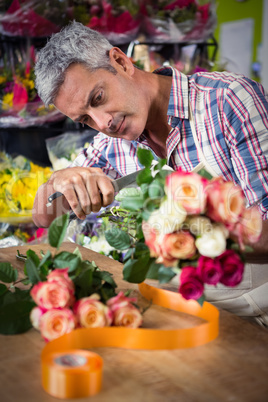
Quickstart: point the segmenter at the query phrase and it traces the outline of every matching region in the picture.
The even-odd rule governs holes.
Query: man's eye
[[[89,125],[90,121],[90,120],[89,116],[85,115],[85,117],[84,115],[80,122],[82,125],[87,124],[85,125]]]
[[[102,99],[103,95],[103,91],[100,91],[96,96],[94,99],[93,104],[96,105],[100,103]]]

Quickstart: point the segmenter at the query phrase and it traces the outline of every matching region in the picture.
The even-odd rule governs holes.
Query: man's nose
[[[100,131],[109,129],[112,123],[112,117],[108,113],[104,113],[100,111],[91,111],[90,115],[96,125],[100,130]]]

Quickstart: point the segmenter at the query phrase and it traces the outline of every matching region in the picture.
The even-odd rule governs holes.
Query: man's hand
[[[72,209],[79,219],[83,219],[92,212],[98,212],[102,206],[107,206],[113,202],[114,198],[114,189],[110,179],[98,168],[73,167],[57,171],[53,173],[49,181],[39,188],[35,199],[33,211],[33,220],[37,226],[48,227],[55,217],[67,212]],[[58,198],[52,202],[51,206],[46,206],[48,197],[57,191],[64,195]]]

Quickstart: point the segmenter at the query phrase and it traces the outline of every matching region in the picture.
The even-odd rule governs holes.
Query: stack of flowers
[[[197,0],[160,0],[156,1],[146,0],[142,7],[142,12],[144,19],[143,29],[145,32],[147,37],[155,42],[174,43],[181,41],[195,41],[207,39],[213,32],[216,26],[216,18],[215,1],[213,0],[202,1],[202,3]]]
[[[41,2],[37,0],[14,0],[10,5],[10,1],[3,1],[1,5],[3,10],[0,20],[2,31],[5,35],[10,36],[42,37],[50,36],[51,34],[59,31],[61,26],[67,22],[66,13],[68,9],[67,5],[67,1],[61,0],[49,0],[45,2]]]
[[[33,65],[35,62],[35,53],[32,45],[29,50],[30,60],[18,64],[14,67],[6,64],[0,69],[0,127],[18,126],[23,127],[34,125],[40,125],[46,122],[51,122],[63,119],[63,115],[53,107],[46,108],[35,91]]]
[[[65,238],[69,220],[69,215],[64,215],[53,220],[48,230],[48,242],[50,247],[55,249],[54,254],[49,249],[45,254],[41,251],[41,258],[31,249],[27,250],[26,255],[22,255],[18,250],[18,258],[25,261],[24,276],[18,279],[19,275],[17,269],[13,268],[10,263],[0,262],[0,313],[1,318],[0,325],[0,334],[13,334],[25,332],[33,327],[39,330],[42,336],[46,341],[50,341],[77,328],[92,328],[110,326],[119,326],[131,328],[136,328],[142,325],[143,320],[141,311],[136,304],[136,298],[129,297],[129,292],[116,291],[117,285],[111,273],[107,271],[100,270],[94,261],[83,260],[78,248],[72,252],[58,250]]]
[[[107,1],[104,0],[93,3],[89,10],[90,20],[87,26],[104,34],[112,43],[119,44],[126,43],[136,38],[140,27],[139,8],[138,2],[126,0],[113,0]]]
[[[55,269],[47,276],[47,280],[43,282],[39,282],[32,288],[31,293],[32,298],[37,305],[31,312],[30,318],[34,328],[40,330],[42,336],[46,341],[50,341],[79,327],[90,328],[109,326],[122,326],[132,328],[138,328],[142,323],[142,317],[140,312],[135,306],[136,298],[129,298],[121,291],[115,296],[107,300],[106,304],[102,302],[99,294],[95,293],[77,300],[75,296],[75,285],[68,275],[68,268],[63,269]]]
[[[119,250],[128,249],[124,261],[124,279],[136,283],[143,282],[146,278],[155,279],[162,283],[168,282],[177,275],[180,283],[178,290],[186,299],[204,300],[204,292],[206,284],[215,286],[219,283],[232,287],[238,285],[243,278],[244,264],[244,252],[250,250],[250,246],[259,240],[262,229],[262,219],[257,207],[246,209],[246,201],[241,188],[220,178],[214,179],[208,178],[207,172],[203,171],[203,176],[197,173],[178,171],[172,172],[161,169],[165,161],[161,160],[155,167],[151,168],[152,154],[146,150],[138,150],[139,160],[146,168],[138,175],[137,182],[140,186],[140,194],[133,197],[126,197],[122,202],[122,207],[129,210],[129,214],[137,223],[136,237],[134,241],[127,232],[117,228],[113,228],[106,232],[106,238],[110,245]]]
[[[0,220],[8,222],[24,222],[31,221],[33,204],[36,193],[40,185],[47,181],[52,173],[51,168],[38,166],[22,156],[17,157],[13,159],[4,154],[0,154],[0,158],[2,161],[0,165]]]

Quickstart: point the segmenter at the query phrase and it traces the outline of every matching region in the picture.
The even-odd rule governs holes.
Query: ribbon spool
[[[41,355],[42,375],[42,385],[46,392],[55,397],[62,398],[75,398],[91,396],[99,392],[101,388],[103,362],[100,356],[95,353],[80,349],[87,349],[97,347],[115,347],[129,349],[149,350],[174,349],[196,347],[212,341],[218,336],[219,328],[219,312],[217,308],[206,302],[201,306],[194,300],[185,300],[180,294],[165,290],[156,288],[142,282],[139,286],[141,294],[155,304],[174,310],[202,318],[207,321],[195,327],[183,329],[171,329],[173,330],[115,327],[93,328],[79,328],[48,343],[44,348]]]

